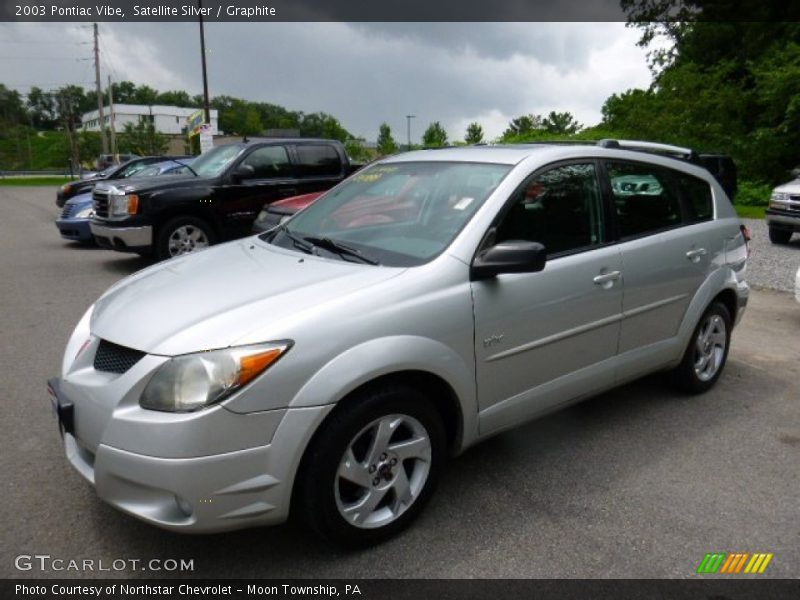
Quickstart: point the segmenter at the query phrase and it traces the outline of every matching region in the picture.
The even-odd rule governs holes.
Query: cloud
[[[206,32],[210,92],[269,102],[305,112],[325,111],[336,116],[350,132],[374,141],[381,121],[389,123],[397,140],[405,142],[407,114],[414,114],[412,137],[416,140],[431,121],[440,121],[452,139],[462,139],[468,122],[480,121],[489,139],[500,134],[509,120],[522,114],[569,110],[585,125],[599,122],[602,103],[612,93],[650,85],[644,50],[635,46],[639,33],[618,23],[207,23]],[[198,31],[196,23],[104,23],[100,25],[103,72],[162,90],[185,89],[193,95],[202,92]],[[30,53],[63,57],[69,49],[76,56],[91,56],[91,45],[78,45],[91,40],[91,30],[84,25],[28,24],[0,26],[0,56],[24,48]],[[15,88],[14,82],[93,81],[92,62],[0,60],[0,80]],[[65,40],[63,47],[36,41]]]

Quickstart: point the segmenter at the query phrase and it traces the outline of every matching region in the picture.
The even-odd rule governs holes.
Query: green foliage
[[[503,142],[511,138],[522,136],[527,136],[543,129],[542,120],[541,116],[531,114],[518,117],[512,120],[502,135]]]
[[[735,204],[745,206],[758,206],[767,207],[773,186],[762,182],[746,181],[739,181],[737,192],[735,199]]]
[[[542,119],[542,125],[545,131],[551,134],[573,134],[578,132],[582,128],[581,124],[576,121],[571,113],[567,112],[559,112],[551,111],[546,118]]]
[[[468,125],[466,132],[465,139],[466,144],[478,144],[484,142],[484,133],[481,125],[477,122],[473,122]]]
[[[603,124],[627,137],[686,145],[702,151],[724,152],[732,155],[738,166],[741,179],[777,184],[788,179],[788,171],[798,163],[797,150],[800,145],[800,22],[785,18],[786,3],[773,0],[744,0],[736,5],[702,0],[664,0],[654,3],[647,0],[622,0],[630,21],[643,30],[640,44],[646,46],[660,35],[671,42],[670,50],[651,57],[655,78],[650,90],[632,90],[609,97],[603,108]],[[670,11],[684,11],[679,23],[662,18]],[[741,14],[763,15],[763,20],[739,21]],[[691,19],[691,12],[700,10],[701,20]]]
[[[156,155],[166,152],[168,145],[168,137],[156,131],[153,123],[145,120],[141,120],[137,124],[125,123],[124,133],[120,137],[123,144],[133,152],[141,156]]]
[[[5,177],[0,172],[0,186],[10,187],[15,186],[23,186],[27,187],[36,186],[51,186],[61,185],[70,181],[74,181],[75,177],[60,177],[56,176],[48,177],[29,177],[19,176]]]
[[[377,149],[380,156],[385,156],[393,154],[398,151],[396,142],[392,136],[390,126],[384,122],[379,126],[379,134],[377,140]]]
[[[422,139],[424,148],[429,148],[442,147],[447,145],[447,134],[440,122],[436,121],[431,123],[425,131]]]
[[[363,144],[365,140],[362,138],[351,138],[346,141],[344,145],[348,156],[355,162],[365,162],[371,159],[370,154]]]

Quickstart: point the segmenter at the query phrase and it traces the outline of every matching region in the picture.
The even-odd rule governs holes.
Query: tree
[[[5,127],[10,127],[14,125],[21,124],[25,122],[27,114],[19,91],[9,89],[4,85],[0,83],[0,123],[3,123]]]
[[[124,129],[122,136],[122,142],[135,153],[144,156],[162,154],[166,152],[168,145],[168,140],[167,136],[156,131],[154,124],[148,120],[139,120],[138,124],[126,123]]]
[[[369,160],[370,156],[368,151],[364,146],[365,139],[361,138],[350,138],[345,143],[345,149],[349,158],[357,162],[365,162]]]
[[[377,148],[379,155],[384,156],[394,154],[397,150],[397,145],[391,134],[390,126],[385,122],[380,125],[378,138],[377,141]]]
[[[551,111],[546,118],[542,120],[542,125],[545,131],[552,134],[573,134],[578,132],[582,128],[581,124],[576,121],[571,113],[567,112],[559,112]]]
[[[246,136],[249,135],[253,136],[262,134],[263,126],[258,111],[253,107],[249,107],[246,111],[244,118],[244,121],[240,129],[239,133]]]
[[[37,128],[46,129],[53,129],[57,120],[57,114],[55,98],[52,93],[46,92],[39,88],[34,86],[29,90],[27,100],[27,108],[30,115],[33,126]]]
[[[479,123],[473,122],[468,125],[466,132],[465,139],[466,144],[478,144],[483,142],[484,134],[482,127]]]
[[[538,115],[528,114],[516,118],[511,121],[502,136],[503,138],[507,138],[529,134],[535,131],[542,130],[543,126],[542,117]]]
[[[447,145],[447,133],[439,122],[435,121],[430,124],[423,134],[423,146],[427,148],[441,147]]]

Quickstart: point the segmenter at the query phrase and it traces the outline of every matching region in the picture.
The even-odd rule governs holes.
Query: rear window
[[[341,174],[341,162],[338,154],[334,147],[324,144],[303,144],[296,147],[300,177],[312,177],[335,176]]]
[[[708,183],[701,179],[685,174],[680,174],[678,178],[679,185],[685,199],[688,212],[687,217],[687,221],[691,223],[706,221],[712,219],[713,215],[713,204],[711,188]]]
[[[652,165],[635,163],[609,162],[607,165],[621,238],[629,238],[645,235],[678,226],[682,222],[679,196],[670,184],[669,171]]]

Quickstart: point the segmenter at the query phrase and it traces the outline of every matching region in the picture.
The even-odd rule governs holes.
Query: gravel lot
[[[699,397],[685,397],[664,386],[660,376],[647,378],[491,439],[451,463],[435,497],[417,523],[402,536],[367,552],[344,553],[326,546],[296,524],[222,535],[188,537],[161,531],[122,514],[99,501],[93,491],[67,464],[46,395],[45,380],[58,372],[66,338],[87,306],[113,282],[147,264],[138,257],[79,247],[61,240],[52,222],[57,215],[52,188],[0,188],[0,316],[3,443],[0,462],[4,501],[0,505],[3,541],[0,551],[0,577],[97,576],[92,572],[15,571],[14,558],[20,554],[48,554],[55,558],[103,560],[106,565],[117,559],[194,559],[193,577],[464,577],[527,578],[532,577],[629,578],[692,577],[706,551],[773,552],[775,556],[763,578],[800,576],[800,404],[797,399],[800,368],[800,308],[789,294],[760,289],[753,293],[745,320],[735,333],[726,372],[713,391]],[[771,248],[759,223],[752,223],[756,249],[751,276],[756,284],[786,289],[792,261],[800,263],[800,246]],[[125,570],[103,576],[162,576],[170,573]],[[772,265],[782,264],[780,275],[770,275]]]
[[[748,281],[753,286],[773,289],[783,291],[794,291],[795,274],[800,266],[800,235],[794,235],[789,244],[783,246],[772,244],[768,237],[768,229],[764,220],[754,219],[743,219],[751,233],[751,253],[748,274]]]

